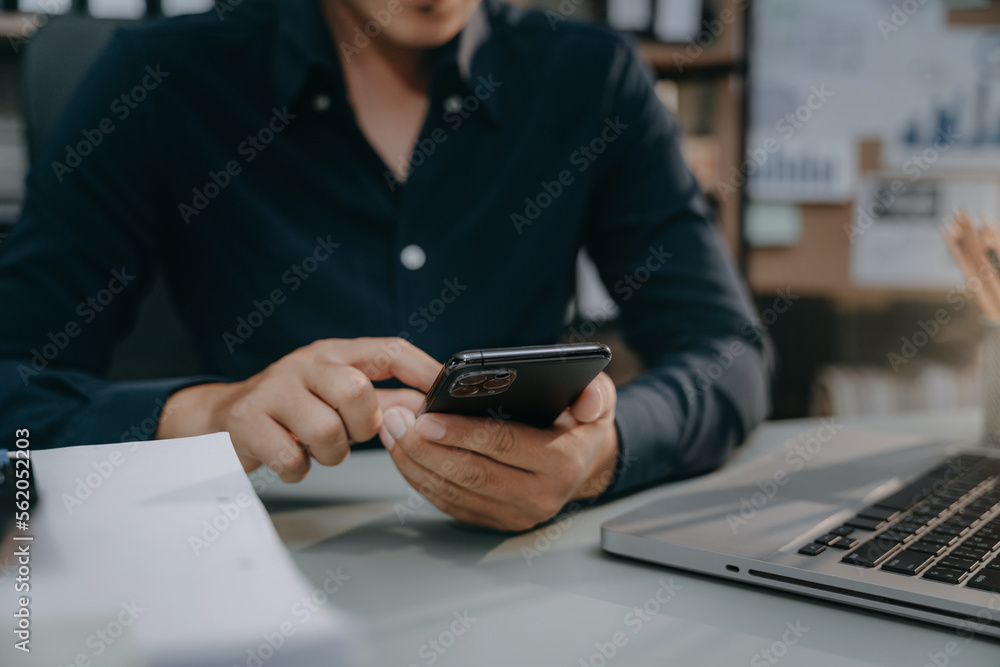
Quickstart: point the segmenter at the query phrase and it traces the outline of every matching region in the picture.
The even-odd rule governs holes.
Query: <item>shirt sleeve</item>
[[[584,242],[620,312],[620,323],[626,342],[642,358],[647,371],[619,391],[616,418],[620,449],[615,478],[606,494],[616,495],[671,478],[707,472],[722,464],[728,455],[769,412],[773,356],[769,340],[757,326],[749,294],[722,242],[709,208],[680,154],[678,126],[655,95],[651,76],[630,47],[622,43],[612,63],[601,125],[595,133],[607,147],[595,163]]]
[[[156,88],[170,86],[169,78],[137,54],[127,33],[118,32],[84,79],[27,179],[25,206],[11,234],[0,246],[0,301],[5,314],[0,324],[0,435],[28,428],[39,448],[153,438],[165,398],[181,388],[207,379],[193,378],[114,383],[105,378],[113,349],[133,326],[139,303],[150,288],[156,273],[158,252],[165,235],[157,216],[158,150],[152,115]],[[144,86],[150,93],[142,103],[122,99],[137,86]]]

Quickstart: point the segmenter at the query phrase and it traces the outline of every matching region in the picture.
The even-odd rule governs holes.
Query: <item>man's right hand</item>
[[[416,412],[442,365],[408,342],[398,338],[322,339],[292,352],[250,378],[240,382],[197,385],[177,391],[166,402],[156,435],[156,439],[181,437],[228,431],[244,469],[248,472],[267,464],[286,482],[300,481],[310,469],[310,457],[324,465],[337,465],[348,457],[351,442],[363,442],[375,436],[381,428],[383,410],[398,404]],[[415,389],[376,390],[371,382],[392,377]]]

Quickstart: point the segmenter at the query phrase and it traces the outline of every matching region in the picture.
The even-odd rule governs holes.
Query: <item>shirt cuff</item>
[[[88,404],[79,417],[69,428],[64,445],[78,445],[150,440],[154,439],[165,404],[171,395],[187,387],[216,382],[230,382],[227,378],[211,376],[191,376],[193,377],[136,381],[105,382],[103,386],[87,394]]]
[[[678,445],[681,434],[680,429],[679,406],[674,405],[675,398],[664,393],[663,389],[645,385],[640,382],[635,382],[619,389],[616,408],[615,423],[618,434],[619,449],[611,483],[601,497],[605,499],[624,495],[659,482],[668,476],[674,467],[675,457],[669,455]]]

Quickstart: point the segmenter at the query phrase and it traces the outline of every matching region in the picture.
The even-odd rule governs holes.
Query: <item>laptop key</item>
[[[994,539],[1000,542],[1000,527],[990,523],[980,528],[976,534],[985,539]]]
[[[947,548],[943,545],[937,544],[925,541],[926,540],[919,540],[909,547],[910,550],[929,554],[933,556],[936,556],[942,553]]]
[[[854,532],[854,528],[849,526],[841,526],[830,531],[830,533],[841,536],[845,536],[849,535]]]
[[[977,561],[982,560],[989,552],[989,550],[976,549],[963,544],[952,551],[949,556]]]
[[[897,547],[899,543],[880,539],[874,539],[861,545],[854,551],[841,558],[841,562],[862,567],[873,568],[887,558],[889,553]]]
[[[943,546],[949,546],[957,541],[957,537],[953,535],[941,533],[933,529],[932,531],[922,537],[922,541],[939,544]]]
[[[1000,557],[995,558],[987,564],[987,568],[992,569],[996,569],[1000,570]]]
[[[895,525],[885,530],[880,536],[881,538],[896,542],[903,542],[908,540],[912,535],[912,533],[899,526]]]
[[[965,586],[971,588],[993,592],[1000,592],[1000,570],[987,568],[974,575]]]
[[[860,542],[852,537],[842,536],[835,541],[829,544],[830,547],[843,550],[850,550],[857,546]]]
[[[862,530],[873,531],[877,530],[885,525],[885,520],[872,519],[863,517],[856,517],[844,523],[845,525]]]
[[[993,551],[998,545],[997,538],[984,536],[978,533],[964,541],[962,546],[980,549],[987,551]]]
[[[943,583],[954,585],[958,584],[967,574],[966,572],[945,567],[938,565],[934,565],[923,574],[923,578]]]
[[[949,555],[938,562],[938,565],[956,570],[969,571],[976,568],[980,561],[956,557]]]
[[[826,546],[822,544],[814,543],[806,545],[799,549],[798,553],[802,555],[812,556],[816,556],[826,550]]]
[[[935,528],[933,532],[950,535],[954,537],[959,537],[968,531],[968,528],[963,526],[956,526],[947,522],[945,522]]]
[[[958,514],[947,520],[945,523],[958,527],[969,527],[980,519],[978,516],[974,516],[967,514]]]
[[[926,566],[933,558],[930,554],[922,553],[907,549],[898,553],[893,556],[882,565],[881,570],[909,576],[913,576]]]
[[[932,489],[932,483],[926,478],[922,478],[904,487],[895,493],[877,503],[878,506],[900,510],[905,510],[911,507],[931,493]]]
[[[817,544],[821,544],[828,547],[832,543],[840,539],[840,536],[836,535],[832,533],[828,533],[818,537],[813,541]]]
[[[932,511],[934,511],[938,514],[951,507],[953,503],[951,500],[944,500],[935,497],[930,499],[928,502],[928,508]]]
[[[885,507],[877,505],[873,505],[859,512],[856,516],[884,521],[890,520],[899,514],[899,510],[895,508]]]

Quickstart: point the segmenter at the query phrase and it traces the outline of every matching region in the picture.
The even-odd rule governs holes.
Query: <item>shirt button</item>
[[[313,103],[314,109],[318,112],[325,112],[330,108],[331,104],[331,100],[329,96],[324,94],[318,94],[314,99]]]
[[[458,95],[451,95],[445,99],[443,105],[445,112],[450,113],[456,113],[463,108],[462,98]]]
[[[426,263],[426,255],[424,251],[420,246],[411,244],[403,248],[400,255],[400,261],[405,268],[415,271],[421,268]]]

